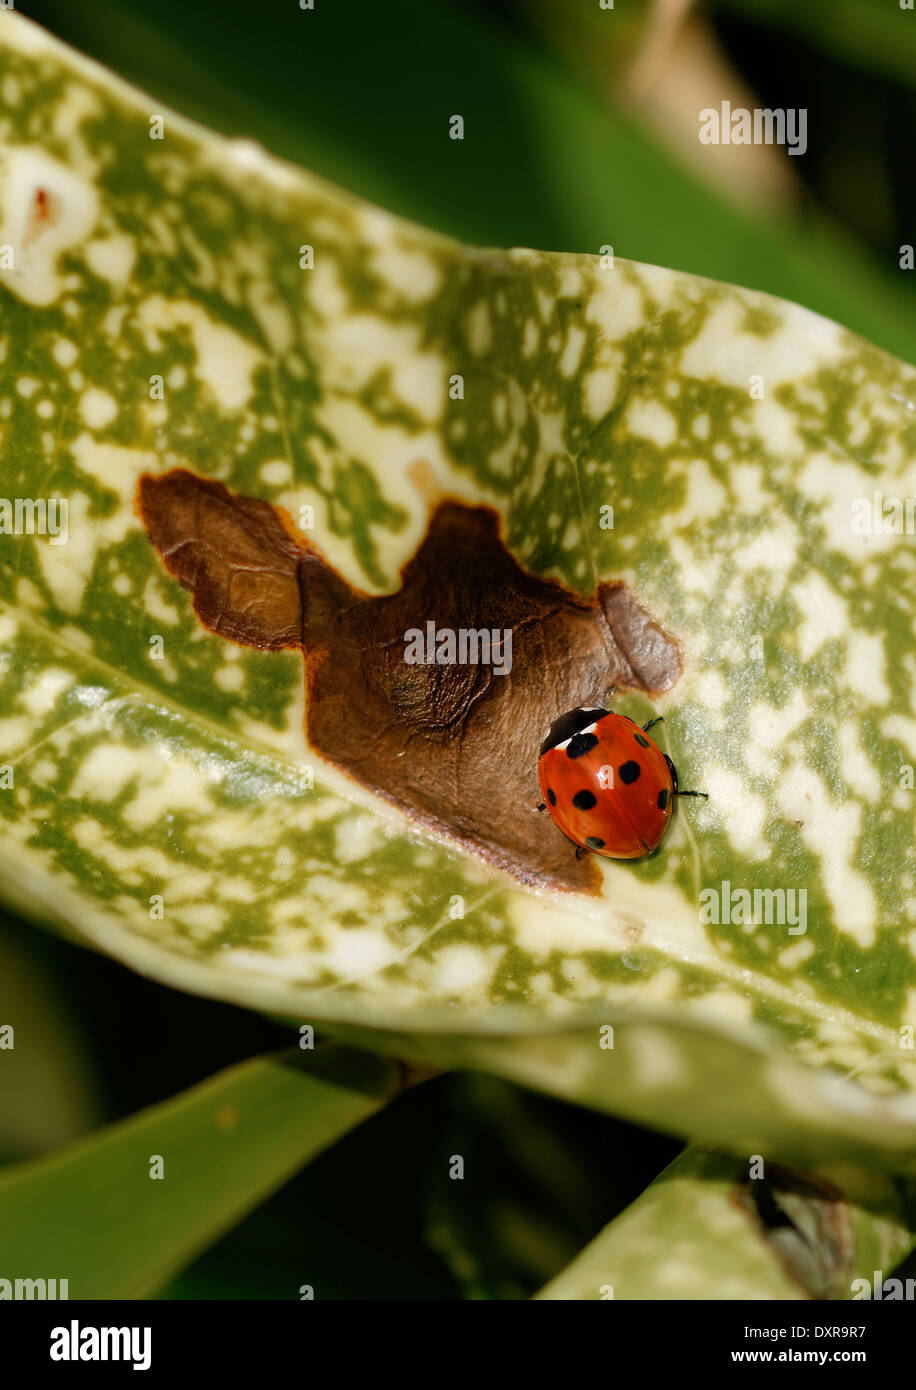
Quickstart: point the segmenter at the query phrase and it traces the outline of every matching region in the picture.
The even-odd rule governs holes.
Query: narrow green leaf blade
[[[0,1267],[8,1277],[68,1279],[71,1300],[143,1297],[191,1260],[305,1164],[387,1103],[400,1090],[402,1073],[397,1064],[333,1044],[254,1059],[226,1071],[184,1093],[43,1159],[0,1172]],[[308,1283],[307,1232],[303,1232],[303,1283]],[[150,1176],[160,1158],[163,1177]]]

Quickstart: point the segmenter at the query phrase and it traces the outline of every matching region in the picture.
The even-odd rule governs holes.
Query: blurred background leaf
[[[790,0],[714,0],[713,9],[716,13],[733,13],[781,33],[784,48],[787,35],[802,34],[812,48],[841,58],[852,66],[874,71],[877,75],[916,85],[916,29],[910,12],[899,2],[887,4],[880,0],[806,0],[803,5]]]
[[[749,214],[671,150],[615,81],[631,65],[649,19],[666,6],[620,4],[605,12],[591,0],[569,0],[561,6],[526,0],[499,6],[411,0],[345,0],[304,12],[292,4],[262,4],[255,25],[246,0],[226,0],[217,11],[164,0],[152,10],[140,0],[98,0],[90,7],[75,7],[62,0],[36,0],[27,13],[56,34],[176,108],[229,134],[247,136],[393,211],[472,243],[590,252],[609,242],[617,254],[767,291],[826,314],[908,360],[916,360],[916,289],[888,245],[872,255],[813,198],[779,216]],[[829,88],[839,117],[849,84],[842,66],[814,72],[800,59],[793,73],[771,68],[761,99],[771,105],[809,106],[812,120],[808,155],[781,163],[806,167],[843,144],[829,121],[816,125]],[[697,149],[697,111],[720,100],[719,92],[707,83],[687,134]],[[448,141],[447,122],[454,111],[465,117],[466,140]],[[753,64],[756,30],[735,43]],[[861,190],[850,180],[850,206],[861,202]],[[866,161],[867,195],[876,178]]]
[[[399,1065],[327,1043],[313,1051],[294,1049],[241,1064],[162,1104],[31,1163],[9,1166],[0,1176],[0,1268],[28,1277],[67,1278],[72,1299],[125,1298],[147,1295],[324,1148],[379,1109],[400,1090],[403,1080]]]

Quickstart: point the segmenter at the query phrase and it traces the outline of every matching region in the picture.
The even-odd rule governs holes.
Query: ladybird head
[[[561,744],[566,742],[583,729],[593,724],[609,712],[604,708],[583,708],[579,707],[565,713],[552,722],[551,726],[540,747],[539,757]]]

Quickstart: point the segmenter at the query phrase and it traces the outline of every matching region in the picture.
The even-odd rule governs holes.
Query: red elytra
[[[670,822],[675,795],[706,796],[701,792],[679,792],[676,768],[646,732],[657,719],[642,728],[630,718],[601,708],[577,708],[555,719],[539,750],[538,779],[546,808],[561,831],[576,845],[577,856],[585,850],[616,859],[636,859],[652,852],[661,843]]]

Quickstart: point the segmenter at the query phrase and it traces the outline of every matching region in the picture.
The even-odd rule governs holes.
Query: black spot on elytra
[[[572,759],[579,758],[596,746],[599,741],[595,733],[578,733],[570,739],[566,749],[567,756]]]
[[[585,843],[586,847],[593,850],[599,850],[604,848],[605,842],[602,838],[591,836],[587,836]]]
[[[637,733],[634,737],[639,745],[645,748],[649,748],[649,741],[643,734]]]
[[[571,738],[581,730],[604,716],[608,711],[603,708],[586,708],[578,707],[560,716],[553,721],[547,734],[539,749],[539,756],[543,756],[550,749]]]
[[[664,788],[658,793],[657,804],[660,810],[665,810],[671,797],[667,788]]]
[[[619,775],[623,783],[628,785],[635,782],[639,778],[641,770],[639,763],[633,760],[629,760],[620,766],[619,771]]]
[[[548,802],[551,806],[555,806],[557,798],[553,790],[549,788],[546,793]]]
[[[572,799],[572,803],[578,810],[590,810],[596,805],[597,799],[595,795],[588,789],[583,789],[574,794]]]

